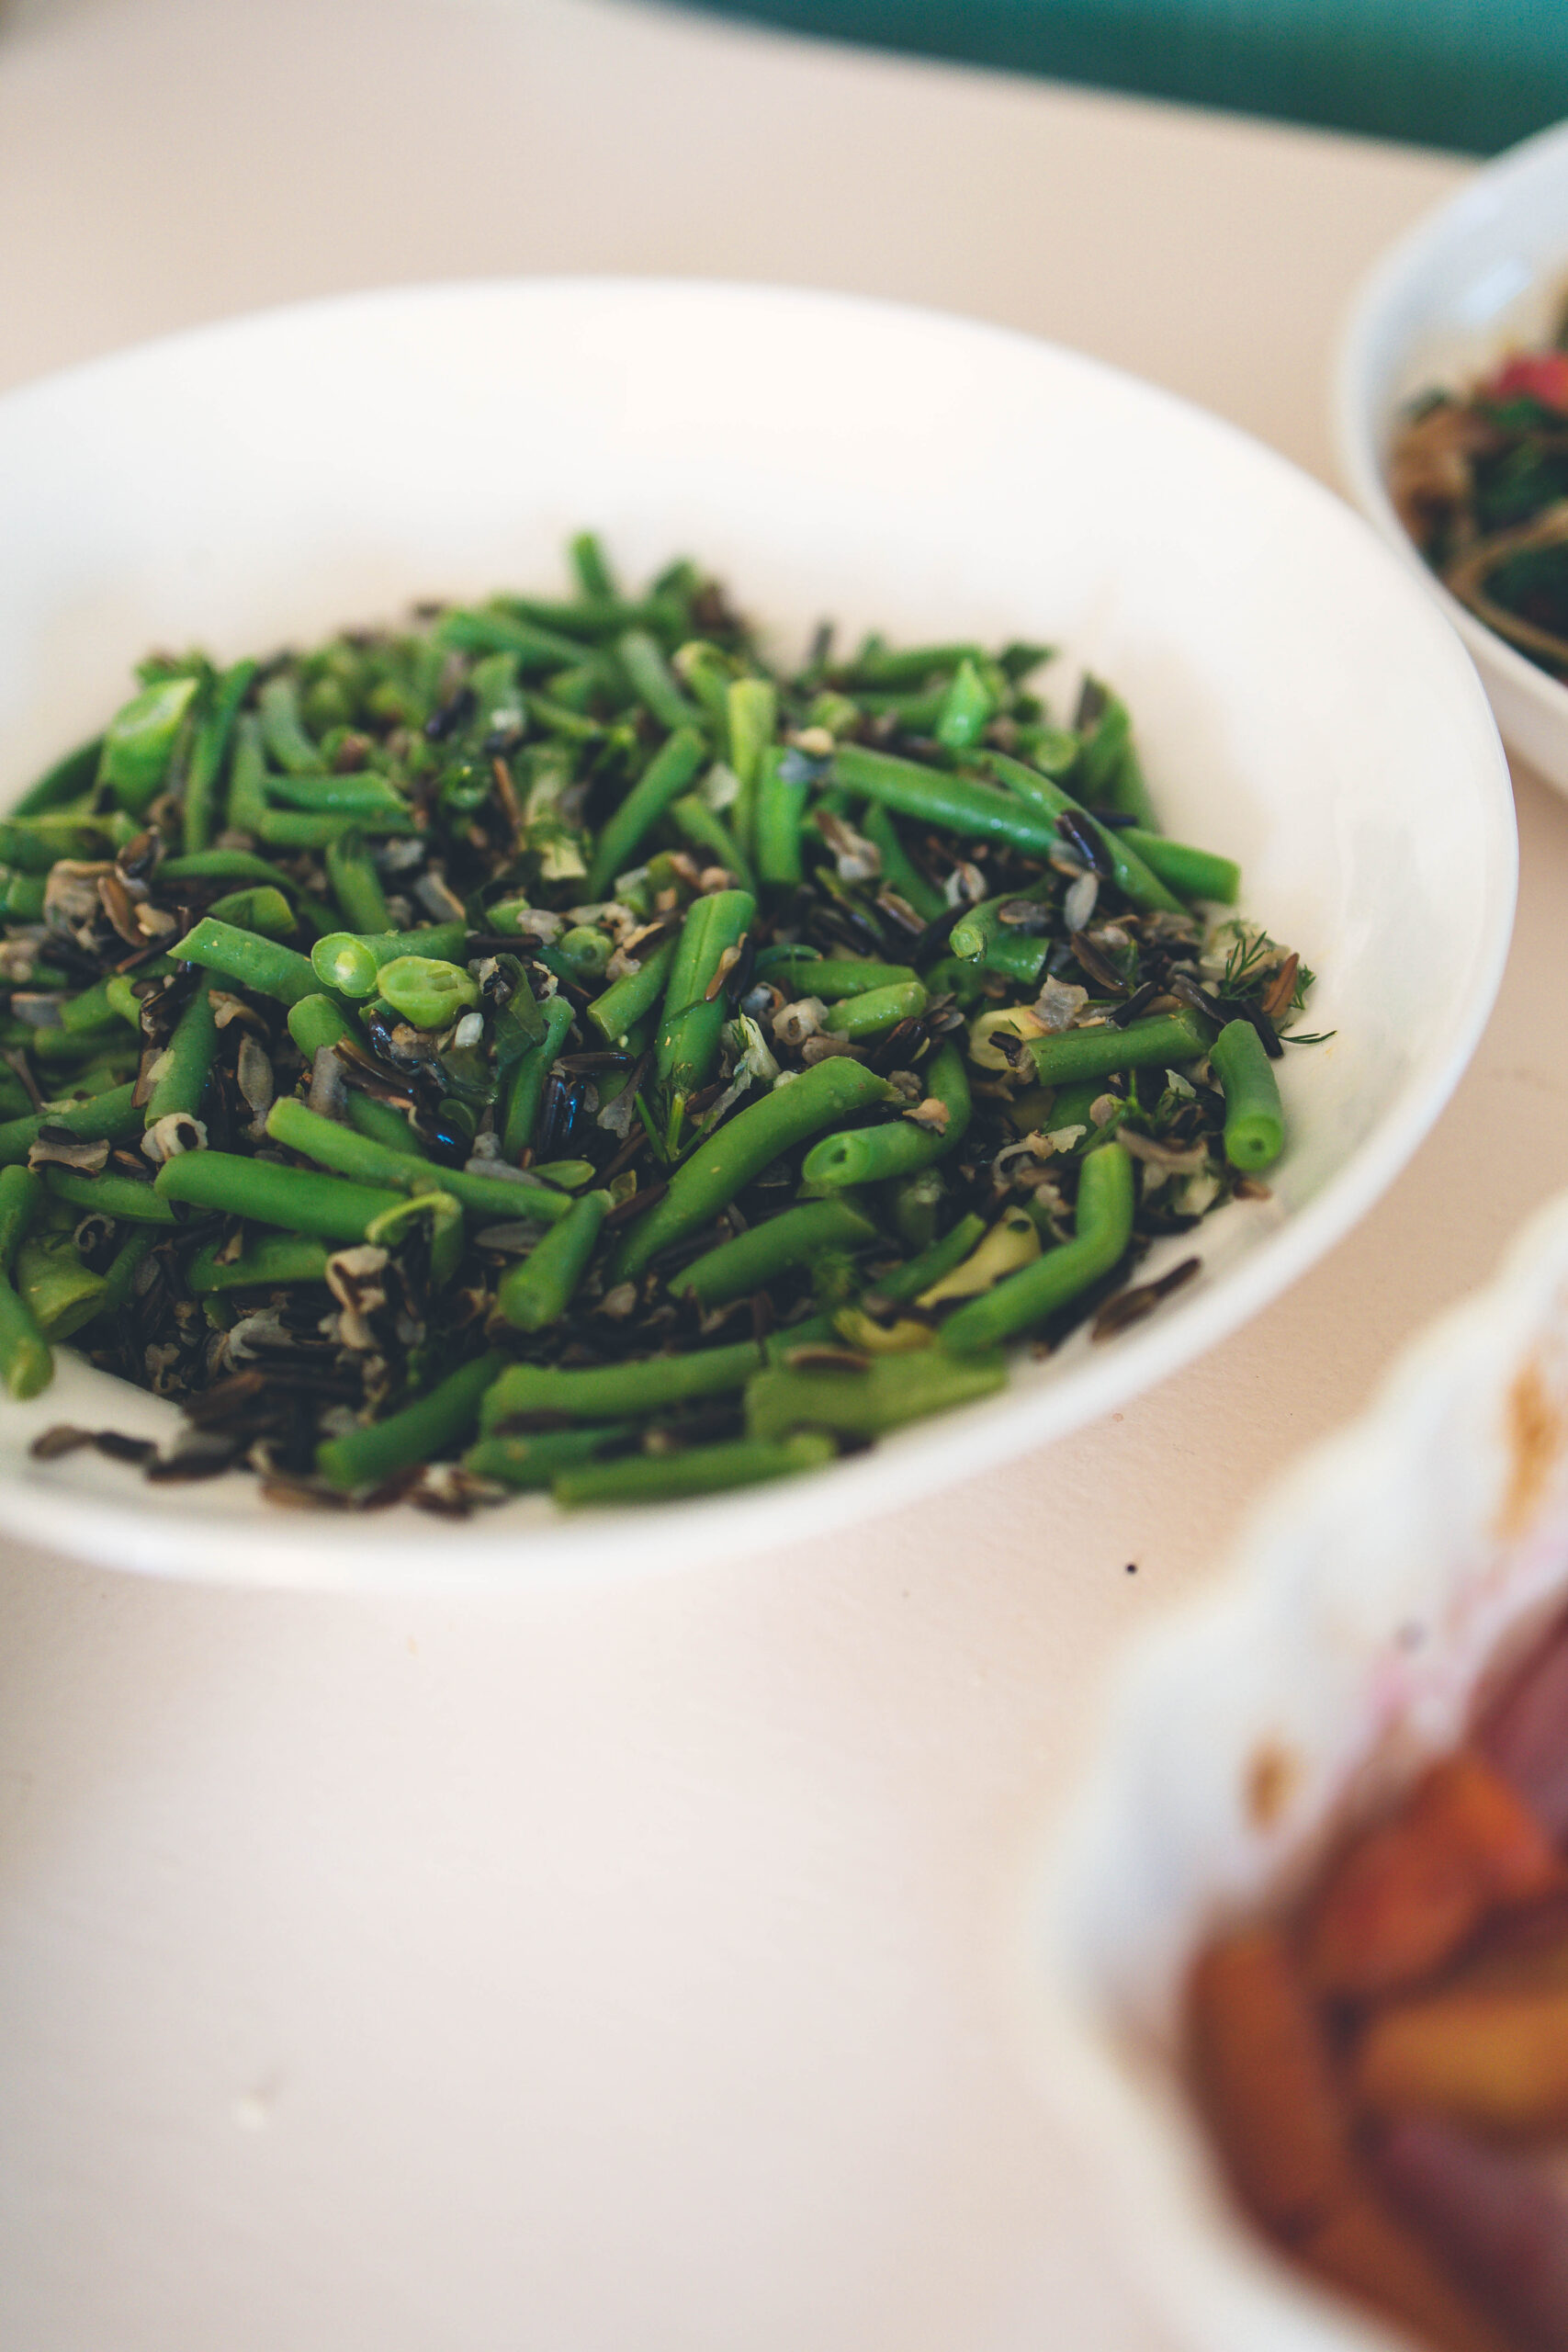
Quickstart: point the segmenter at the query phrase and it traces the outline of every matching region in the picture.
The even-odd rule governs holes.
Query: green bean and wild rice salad
[[[1048,1350],[1088,1317],[1097,1340],[1134,1324],[1199,1269],[1189,1254],[1156,1283],[1132,1281],[1146,1249],[1261,1184],[1286,1139],[1274,1069],[1312,981],[1298,956],[1235,917],[1235,865],[1162,834],[1122,700],[1092,677],[1060,713],[1035,688],[1047,648],[957,643],[838,652],[824,625],[797,671],[775,669],[720,585],[684,560],[628,597],[592,534],[572,543],[573,594],[421,608],[403,630],[348,630],[312,650],[216,666],[201,654],[153,656],[101,736],[58,763],[1,821],[5,1071],[0,1072],[0,1376],[17,1399],[47,1386],[55,1342],[184,1408],[172,1444],[62,1425],[34,1442],[43,1459],[88,1445],[171,1481],[250,1465],[273,1501],[361,1508],[402,1498],[453,1514],[535,1487],[569,1505],[711,1492],[803,1469],[1004,1384],[1010,1341]]]

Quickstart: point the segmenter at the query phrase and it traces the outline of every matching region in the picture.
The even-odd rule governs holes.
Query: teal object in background
[[[1117,90],[1481,154],[1496,152],[1568,114],[1568,0],[698,0],[698,6],[798,32],[1044,75]]]

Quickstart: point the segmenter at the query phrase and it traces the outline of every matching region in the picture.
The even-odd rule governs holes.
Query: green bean
[[[322,815],[367,817],[387,814],[400,816],[408,813],[408,800],[384,777],[371,768],[339,774],[332,772],[283,775],[273,778],[270,788],[274,799],[292,808]]]
[[[173,1210],[152,1183],[107,1172],[91,1175],[50,1163],[45,1170],[45,1182],[51,1195],[81,1208],[89,1209],[117,1220],[171,1227],[176,1222]]]
[[[915,981],[919,978],[912,966],[812,956],[809,951],[790,949],[776,956],[765,954],[758,958],[756,976],[796,997],[815,997],[829,1004],[874,990],[883,990]]]
[[[378,1216],[400,1204],[404,1193],[344,1181],[338,1177],[209,1149],[181,1154],[164,1162],[156,1178],[156,1190],[167,1200],[236,1216],[340,1243],[363,1242],[367,1226]]]
[[[308,956],[259,934],[205,918],[168,951],[175,960],[197,963],[251,989],[290,1005],[320,991],[320,983]]]
[[[95,815],[84,809],[44,813],[31,819],[0,818],[0,861],[27,874],[46,874],[61,858],[88,861],[112,856],[119,844],[116,827],[125,827],[132,836],[137,829],[133,820],[123,816]]]
[[[1045,856],[1061,845],[1053,822],[1027,801],[966,777],[852,744],[840,744],[829,770],[829,778],[848,791],[877,801],[897,812],[970,839],[1005,842]]]
[[[176,745],[200,682],[193,675],[161,680],[144,688],[118,712],[105,731],[98,771],[98,784],[107,787],[122,808],[140,820],[164,787]]]
[[[824,1027],[828,1033],[852,1040],[881,1035],[906,1021],[918,1019],[927,1010],[927,990],[918,979],[849,996],[832,1006],[826,1014]]]
[[[862,1210],[842,1197],[801,1204],[759,1224],[706,1253],[671,1280],[671,1290],[691,1297],[705,1311],[762,1288],[785,1272],[811,1265],[822,1251],[831,1249],[863,1250],[877,1241],[876,1228]]]
[[[569,556],[582,599],[590,604],[613,601],[617,592],[604,548],[595,533],[585,530],[576,535],[569,545]]]
[[[354,1190],[364,1184],[395,1188],[400,1193],[444,1190],[474,1213],[506,1219],[528,1219],[553,1224],[570,1210],[570,1195],[541,1183],[525,1182],[514,1177],[471,1175],[466,1170],[436,1166],[420,1155],[411,1130],[404,1149],[390,1148],[369,1136],[313,1112],[295,1097],[279,1097],[267,1114],[266,1129],[272,1139],[311,1159],[340,1175],[355,1180]],[[382,1206],[396,1204],[389,1195]]]
[[[735,676],[735,665],[716,645],[703,639],[690,640],[678,648],[671,662],[675,673],[690,689],[705,714],[714,733],[721,758],[728,755],[728,688]]]
[[[10,1396],[22,1401],[39,1393],[52,1379],[53,1355],[34,1314],[17,1292],[13,1278],[17,1259],[42,1199],[42,1187],[37,1176],[24,1167],[12,1165],[0,1170],[0,1378]]]
[[[323,993],[301,997],[289,1009],[287,1018],[290,1037],[309,1065],[313,1064],[316,1053],[345,1037],[355,1039],[355,1026],[341,1008]]]
[[[357,933],[369,934],[389,933],[393,927],[380,879],[357,831],[345,831],[326,844],[325,860],[330,887],[347,926]]]
[[[68,753],[44,772],[21,796],[11,809],[12,816],[24,818],[49,812],[83,798],[95,785],[103,751],[103,738],[99,735]]]
[[[1210,1049],[1211,1064],[1221,1083],[1225,1100],[1224,1144],[1226,1159],[1237,1169],[1251,1174],[1272,1164],[1281,1154],[1285,1139],[1283,1111],[1275,1075],[1256,1028],[1246,1019],[1235,1019],[1224,1025]]]
[[[1109,1022],[1025,1041],[1039,1083],[1055,1086],[1150,1066],[1168,1066],[1193,1059],[1209,1050],[1207,1025],[1190,1012],[1139,1018],[1121,1028]]]
[[[745,890],[723,890],[694,899],[687,910],[671,965],[655,1042],[655,1067],[660,1082],[668,1090],[671,1106],[671,1136],[678,1131],[683,1101],[705,1082],[718,1055],[721,1029],[729,1013],[720,978],[726,956],[739,944],[757,915],[756,900]]]
[[[218,1031],[211,999],[213,981],[204,973],[181,1013],[168,1045],[154,1066],[156,1073],[145,1114],[145,1125],[150,1129],[160,1120],[173,1114],[197,1114],[217,1051]]]
[[[64,1341],[99,1312],[107,1285],[103,1276],[94,1273],[84,1264],[69,1232],[34,1233],[22,1240],[15,1261],[14,1285],[20,1303],[45,1342]]]
[[[159,881],[220,880],[267,886],[299,896],[299,888],[286,873],[252,853],[234,849],[211,848],[164,860],[158,869]]]
[[[219,1239],[208,1244],[192,1257],[186,1268],[186,1279],[191,1291],[199,1296],[234,1289],[324,1282],[329,1251],[322,1240],[280,1232],[261,1236],[237,1257],[225,1262],[220,1254],[225,1244]]]
[[[1053,821],[1064,813],[1072,813],[1092,838],[1110,866],[1113,883],[1133,906],[1142,911],[1183,912],[1181,903],[1154,868],[1130,843],[1126,830],[1100,825],[1074,797],[1050,777],[1005,753],[988,753],[985,764],[1003,784],[1043,808],[1053,820],[1052,839],[1055,848],[1063,846]]]
[[[724,1346],[581,1369],[533,1363],[513,1365],[502,1373],[485,1396],[479,1419],[486,1435],[503,1431],[509,1422],[544,1415],[577,1421],[597,1421],[627,1416],[638,1418],[694,1398],[739,1391],[762,1362],[761,1349],[752,1340]]]
[[[876,1280],[874,1295],[896,1304],[914,1300],[921,1292],[942,1280],[968,1257],[985,1234],[984,1219],[972,1212],[960,1219],[948,1234],[898,1267]]]
[[[348,1124],[359,1134],[389,1148],[408,1154],[421,1149],[405,1114],[393,1104],[355,1089],[349,1090],[346,1105]]]
[[[909,1421],[990,1395],[1006,1384],[1006,1360],[1000,1353],[960,1363],[931,1349],[874,1357],[863,1371],[780,1365],[761,1370],[746,1385],[747,1430],[753,1438],[773,1442],[800,1429],[824,1429],[842,1437],[873,1439]]]
[[[91,1141],[106,1138],[112,1143],[127,1142],[140,1136],[143,1124],[143,1111],[134,1103],[134,1085],[125,1084],[86,1101],[0,1123],[0,1166],[24,1161],[46,1125],[61,1126],[78,1140]]]
[[[13,873],[6,876],[3,891],[0,895],[0,920],[20,923],[39,922],[43,917],[47,878],[43,874],[35,875]]]
[[[406,954],[384,964],[378,976],[378,993],[406,1020],[420,1030],[440,1029],[480,1001],[479,982],[464,968],[446,960]]]
[[[538,1044],[526,1049],[516,1060],[502,1083],[502,1158],[514,1165],[532,1141],[544,1086],[574,1019],[570,1002],[558,994],[545,1001],[541,1007],[546,1024],[546,1035]],[[598,1003],[604,1004],[615,992],[613,989]]]
[[[590,899],[602,899],[622,872],[628,869],[646,835],[676,798],[687,790],[707,753],[704,739],[694,728],[683,725],[671,734],[604,825],[590,866],[587,886]]]
[[[387,1419],[318,1445],[316,1458],[318,1472],[333,1486],[348,1490],[378,1484],[407,1465],[429,1460],[459,1442],[472,1426],[481,1399],[502,1361],[492,1351],[471,1361],[448,1374],[425,1395]]]
[[[181,811],[183,843],[186,854],[207,852],[215,829],[217,788],[239,710],[254,682],[258,664],[244,659],[220,675],[209,706],[197,721],[186,770]]]
[[[737,838],[719,813],[710,808],[696,795],[683,795],[673,803],[669,815],[687,842],[722,865],[741,887],[755,898],[758,888],[756,874]]]
[[[561,1318],[586,1268],[611,1203],[609,1192],[596,1189],[574,1200],[564,1216],[538,1242],[528,1256],[509,1269],[498,1285],[496,1304],[500,1314],[511,1324],[533,1333]]]
[[[995,713],[995,703],[974,661],[967,657],[959,662],[943,694],[934,724],[935,739],[948,750],[962,752],[972,749],[982,741],[985,729]]]
[[[835,1190],[897,1178],[928,1167],[954,1149],[969,1125],[972,1109],[971,1094],[962,1056],[952,1043],[944,1043],[931,1061],[927,1077],[931,1096],[947,1110],[947,1125],[936,1132],[904,1117],[882,1125],[859,1127],[824,1137],[807,1155],[801,1170],[806,1183]]]
[[[150,1223],[135,1225],[129,1236],[122,1241],[103,1277],[104,1286],[97,1310],[99,1317],[118,1314],[130,1300],[138,1269],[159,1241],[158,1229]]]
[[[1234,905],[1240,892],[1240,868],[1234,861],[1168,839],[1137,826],[1116,829],[1119,839],[1180,898]]]
[[[247,712],[238,718],[234,730],[227,811],[230,827],[254,833],[268,813],[265,760],[259,718]]]
[[[595,664],[595,648],[579,639],[519,619],[493,608],[482,612],[453,609],[444,613],[432,634],[435,645],[468,653],[508,652],[514,656],[523,673],[535,673],[568,666]]]
[[[778,691],[771,680],[751,676],[731,680],[726,690],[726,728],[730,766],[740,786],[734,807],[731,825],[743,857],[750,859],[757,844],[757,813],[761,762],[773,742],[778,716]]]
[[[321,768],[321,748],[305,730],[300,718],[297,693],[291,680],[277,675],[264,683],[257,695],[257,707],[264,747],[279,767],[291,774],[319,774]]]
[[[643,629],[634,628],[620,636],[615,651],[637,696],[668,729],[677,729],[699,723],[701,714],[682,690],[656,640]]]
[[[950,953],[964,961],[979,961],[1004,927],[1001,922],[1001,909],[1014,902],[1010,898],[990,899],[970,907],[951,928],[948,939]]]
[[[891,688],[923,684],[937,672],[953,672],[961,662],[983,659],[983,649],[971,642],[932,645],[891,650],[875,639],[869,639],[852,662],[834,673],[836,682],[852,689],[859,685]]]
[[[655,1454],[626,1455],[606,1463],[591,1464],[559,1472],[551,1482],[554,1499],[565,1509],[591,1505],[626,1505],[729,1490],[818,1467],[834,1457],[837,1448],[829,1438],[815,1431],[795,1436],[778,1445],[739,1440]]]
[[[352,933],[335,931],[314,942],[310,951],[310,965],[322,985],[357,1001],[376,993],[380,963],[368,946]]]
[[[1142,829],[1158,831],[1157,820],[1132,741],[1130,715],[1119,696],[1107,695],[1100,718],[1084,737],[1077,775],[1084,798],[1097,806],[1111,808],[1132,818]]]
[[[109,993],[110,980],[106,978],[63,1002],[60,1007],[61,1025],[68,1031],[100,1030],[111,1017],[123,1018]],[[138,1006],[138,1026],[140,1022],[140,1006]]]
[[[855,1111],[889,1099],[888,1086],[859,1062],[842,1056],[821,1061],[741,1110],[708,1137],[671,1176],[666,1195],[633,1221],[621,1239],[612,1268],[612,1281],[619,1282],[637,1275],[660,1250],[709,1221],[776,1158]]]
[[[758,764],[754,829],[756,871],[763,888],[780,890],[797,888],[804,879],[802,827],[810,787],[808,777],[784,772],[789,755],[775,744],[764,748]]]
[[[1113,1141],[1095,1147],[1081,1162],[1073,1240],[1048,1250],[963,1305],[940,1327],[939,1343],[945,1353],[966,1357],[1034,1328],[1111,1272],[1124,1254],[1132,1238],[1134,1201],[1134,1163],[1123,1145]]]
[[[299,923],[285,894],[270,884],[263,886],[249,886],[214,900],[207,910],[208,919],[221,922],[276,939],[287,940],[296,934]]]
[[[587,1015],[612,1048],[620,1045],[631,1030],[663,997],[677,948],[677,937],[671,936],[644,954],[637,970],[624,974],[587,1007]],[[561,1023],[563,1035],[568,1023]]]
[[[1048,939],[1015,929],[1000,928],[992,935],[978,961],[980,971],[996,974],[1027,989],[1032,989],[1040,978],[1051,947]]]
[[[634,1423],[624,1421],[605,1425],[545,1431],[529,1435],[495,1436],[479,1439],[463,1456],[464,1467],[477,1476],[491,1478],[519,1490],[536,1490],[548,1487],[558,1473],[591,1460],[608,1446],[623,1442],[634,1432]]]
[[[865,808],[860,829],[880,852],[882,881],[929,923],[943,913],[946,903],[942,892],[914,865],[904,847],[888,809],[874,800]]]

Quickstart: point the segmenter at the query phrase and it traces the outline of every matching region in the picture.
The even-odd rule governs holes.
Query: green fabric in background
[[[1568,0],[697,0],[700,6],[795,31],[1034,74],[1154,96],[1481,154],[1493,153],[1568,114]]]

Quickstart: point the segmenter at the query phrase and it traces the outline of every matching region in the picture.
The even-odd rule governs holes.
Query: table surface
[[[1385,1201],[1309,1278],[1194,1369],[1070,1441],[843,1538],[635,1588],[458,1606],[163,1588],[9,1546],[0,1573],[0,2338],[21,2352],[299,2352],[371,2343],[381,2352],[1157,2352],[1161,2331],[1100,2251],[1066,2143],[1030,2076],[1018,1953],[1031,1856],[1097,1718],[1103,1679],[1128,1638],[1209,1579],[1275,1465],[1358,1408],[1406,1335],[1485,1275],[1518,1220],[1568,1174],[1568,1096],[1539,1008],[1553,1003],[1568,876],[1568,806],[1519,775],[1523,892],[1500,1005],[1452,1107]],[[687,273],[822,284],[969,311],[1077,345],[1204,402],[1329,479],[1325,379],[1341,307],[1371,257],[1465,175],[1455,160],[802,43],[604,0],[17,0],[0,15],[0,386],[164,330],[303,295],[438,276],[573,270]]]

